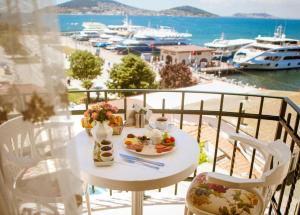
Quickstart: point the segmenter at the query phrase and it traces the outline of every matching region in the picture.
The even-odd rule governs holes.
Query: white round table
[[[85,131],[83,131],[76,136],[70,146],[76,149],[77,160],[80,173],[79,178],[87,184],[103,187],[116,190],[121,190],[132,191],[132,215],[142,215],[143,201],[143,191],[161,188],[175,184],[183,180],[193,173],[197,167],[200,150],[197,141],[192,137],[180,129],[174,128],[169,133],[176,138],[176,149],[170,153],[157,156],[142,156],[128,151],[123,145],[123,141],[130,132],[136,135],[143,135],[147,129],[143,128],[124,128],[121,135],[113,136],[112,143],[113,141],[115,163],[111,166],[105,167],[95,167],[93,160],[93,148],[94,146],[93,139],[87,135]],[[166,165],[157,170],[136,163],[132,164],[125,161],[120,157],[119,153],[128,154],[155,161],[163,162]],[[88,191],[86,194],[89,214],[91,213],[89,201]]]

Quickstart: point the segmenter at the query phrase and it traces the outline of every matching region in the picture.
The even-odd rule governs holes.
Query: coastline
[[[217,76],[207,75],[211,80],[200,78],[200,83],[191,87],[185,88],[185,90],[200,91],[219,91],[231,93],[261,94],[265,95],[278,96],[286,96],[291,98],[296,104],[300,105],[300,92],[293,91],[273,90],[259,88],[243,84],[238,85],[233,83],[225,77],[221,78],[215,77]],[[116,64],[121,62],[123,55],[119,55],[109,50],[101,48],[100,51],[100,55],[105,61],[103,71],[101,77],[99,77],[94,81],[97,86],[105,87],[105,83],[108,79],[109,75],[109,70],[111,66],[107,66],[109,61],[111,65]],[[76,42],[69,37],[65,36],[60,36],[61,41],[62,45],[70,48],[74,50],[86,50],[95,53],[97,49],[87,44],[89,42]],[[81,88],[79,81],[72,80],[73,85],[69,88]],[[205,100],[209,100],[213,97],[206,97]],[[160,102],[154,106],[158,105],[161,106]],[[194,99],[189,102],[193,103]],[[174,108],[177,104],[173,104]]]

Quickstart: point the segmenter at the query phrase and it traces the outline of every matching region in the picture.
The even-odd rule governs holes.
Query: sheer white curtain
[[[52,7],[54,2],[50,0],[0,0],[0,153],[0,214],[76,214],[80,213],[81,195],[81,189],[80,182],[76,176],[76,160],[68,161],[69,150],[68,146],[72,137],[72,126],[67,108],[68,104],[67,93],[65,85],[63,48],[59,43],[59,37],[57,17]]]

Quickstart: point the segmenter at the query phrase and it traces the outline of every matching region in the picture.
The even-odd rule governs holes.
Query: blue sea
[[[220,37],[221,33],[225,33],[225,38],[229,39],[246,38],[253,39],[259,35],[266,36],[273,36],[276,26],[280,25],[284,26],[287,37],[300,40],[300,20],[270,19],[259,19],[237,18],[222,17],[214,18],[179,17],[167,17],[147,16],[143,17],[139,16],[131,16],[129,18],[134,25],[138,25],[155,27],[162,26],[169,26],[180,32],[187,32],[193,35],[191,42],[198,45],[202,45],[206,42],[208,42]],[[246,72],[237,75],[233,75],[229,77],[253,85],[269,89],[300,91],[300,70],[291,70],[287,71],[280,71],[264,72],[260,71]],[[59,15],[59,21],[61,32],[76,31],[82,30],[82,23],[90,21],[95,22],[100,22],[109,25],[120,25],[125,16],[111,16],[89,15]]]

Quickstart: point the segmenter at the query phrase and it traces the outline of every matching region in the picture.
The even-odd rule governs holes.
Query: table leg
[[[91,215],[91,209],[90,202],[89,189],[88,188],[89,186],[86,182],[84,186],[85,186],[85,195],[87,207],[88,213],[88,215]]]
[[[142,215],[143,213],[143,206],[144,192],[142,191],[138,191],[136,192],[132,192],[132,215]]]

